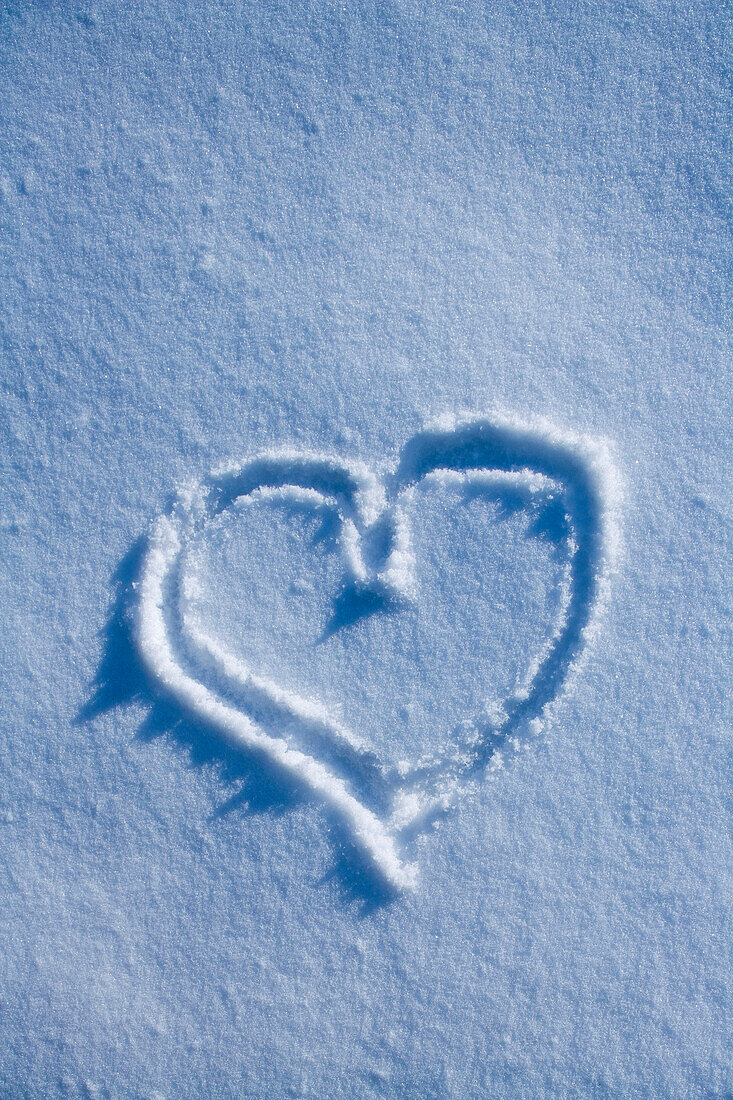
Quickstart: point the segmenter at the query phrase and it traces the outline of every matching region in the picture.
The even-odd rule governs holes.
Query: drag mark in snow
[[[489,766],[498,767],[502,749],[520,741],[525,730],[536,733],[595,632],[606,597],[617,541],[618,483],[605,447],[558,431],[543,422],[521,423],[508,418],[467,416],[444,421],[409,440],[395,469],[380,481],[367,467],[323,456],[291,452],[267,453],[245,463],[226,467],[182,492],[172,510],[154,523],[142,567],[136,623],[137,641],[144,663],[160,689],[231,744],[263,757],[329,805],[384,883],[397,890],[414,885],[417,871],[404,859],[404,844],[437,814],[455,804]],[[536,501],[549,502],[562,513],[567,549],[562,606],[551,635],[531,662],[524,681],[490,718],[477,722],[463,743],[397,771],[381,763],[373,750],[316,700],[294,694],[259,676],[199,627],[185,567],[190,546],[227,510],[261,500],[290,502],[328,511],[335,517],[344,567],[344,598],[390,602],[415,598],[409,523],[404,508],[416,486],[427,480],[457,484],[468,493],[518,498],[527,508]]]

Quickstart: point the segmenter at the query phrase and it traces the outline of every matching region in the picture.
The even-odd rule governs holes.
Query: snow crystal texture
[[[237,1098],[724,1097],[733,1093],[730,1015],[730,519],[729,232],[723,8],[709,3],[276,3],[53,1],[0,4],[0,609],[0,1095],[7,1097]]]

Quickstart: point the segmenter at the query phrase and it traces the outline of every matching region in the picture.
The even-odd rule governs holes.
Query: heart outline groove
[[[365,464],[296,451],[270,452],[220,469],[180,493],[172,508],[153,523],[142,562],[134,626],[140,655],[155,685],[181,708],[214,729],[229,744],[263,758],[329,806],[385,886],[396,891],[415,886],[418,869],[404,858],[402,846],[478,784],[487,768],[500,766],[504,748],[519,745],[528,732],[537,736],[597,629],[618,547],[618,479],[605,444],[555,429],[544,421],[521,422],[506,416],[468,416],[445,419],[413,436],[403,448],[395,467],[378,478]],[[332,510],[337,517],[340,547],[345,565],[344,600],[398,603],[412,597],[412,560],[409,529],[402,505],[407,495],[427,479],[481,486],[483,491],[513,494],[525,502],[550,500],[562,507],[566,525],[567,563],[562,585],[563,605],[552,632],[531,662],[522,685],[447,753],[420,760],[406,769],[385,766],[370,747],[320,704],[289,691],[260,676],[197,626],[192,610],[193,594],[185,569],[190,548],[211,522],[239,503],[264,499],[280,499]],[[387,548],[377,553],[375,540]]]

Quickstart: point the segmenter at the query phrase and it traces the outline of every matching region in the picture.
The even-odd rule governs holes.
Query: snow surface
[[[730,438],[727,277],[730,265],[723,9],[715,4],[353,4],[109,3],[0,5],[0,380],[2,384],[0,740],[0,1094],[4,1097],[724,1097],[732,1092],[730,1009]]]

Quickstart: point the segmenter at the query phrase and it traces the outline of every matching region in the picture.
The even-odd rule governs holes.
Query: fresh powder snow
[[[710,3],[276,3],[31,0],[0,4],[0,341],[2,637],[0,641],[0,1095],[4,1098],[566,1098],[710,1098],[731,1096],[730,581],[729,167],[724,9]]]

